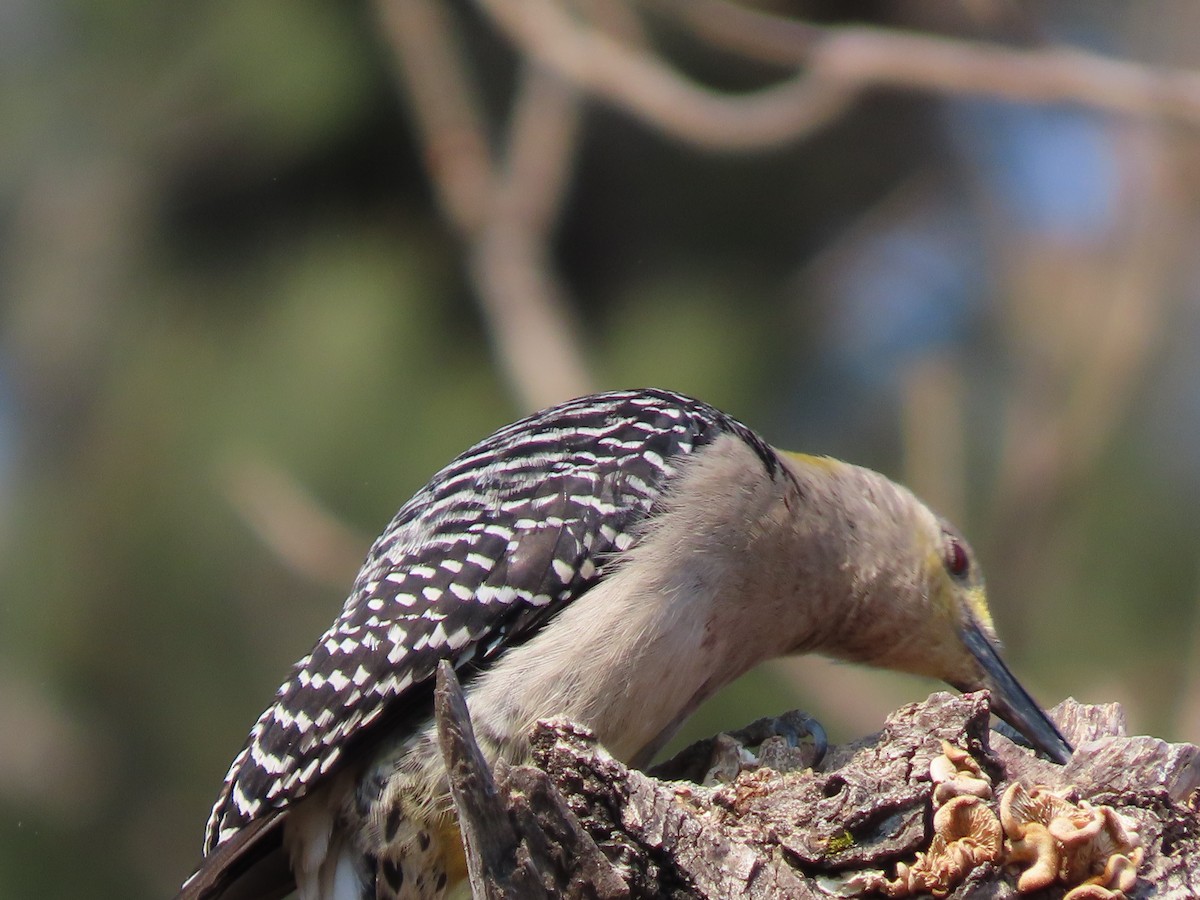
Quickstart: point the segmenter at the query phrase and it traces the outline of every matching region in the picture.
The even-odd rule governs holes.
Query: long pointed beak
[[[1055,762],[1065,764],[1071,757],[1072,749],[1047,715],[1020,684],[1001,658],[996,648],[974,620],[969,620],[963,630],[964,642],[983,670],[982,683],[973,687],[986,689],[991,693],[991,709],[1024,736],[1033,746]]]

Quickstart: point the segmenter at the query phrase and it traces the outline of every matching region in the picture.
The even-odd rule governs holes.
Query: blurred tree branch
[[[1076,102],[1104,111],[1161,117],[1200,125],[1200,73],[1136,64],[1065,46],[1025,49],[868,26],[817,26],[794,19],[748,10],[726,0],[657,0],[653,3],[702,40],[751,58],[804,68],[802,73],[776,86],[738,96],[717,94],[676,73],[664,59],[630,48],[575,21],[556,0],[477,0],[524,55],[538,60],[582,88],[639,115],[656,127],[699,144],[742,150],[797,138],[828,119],[845,99],[868,87],[890,87],[975,95],[1033,103]]]
[[[412,109],[430,177],[444,214],[468,247],[472,276],[497,354],[520,406],[533,410],[588,391],[592,384],[560,280],[555,275],[547,248],[568,184],[578,133],[578,100],[573,91],[552,75],[529,68],[521,77],[505,149],[501,153],[491,147],[481,102],[446,8],[436,0],[377,0],[378,14],[394,53],[402,87]]]
[[[445,216],[467,246],[471,274],[499,361],[522,408],[535,408],[593,388],[565,287],[556,274],[550,249],[558,214],[571,185],[571,167],[579,142],[579,106],[588,95],[606,100],[668,135],[711,151],[746,152],[799,140],[836,118],[866,89],[886,87],[1041,103],[1073,102],[1105,111],[1200,124],[1200,73],[1130,63],[1063,46],[1029,49],[866,26],[826,26],[752,9],[727,0],[572,0],[477,0],[478,5],[513,42],[524,60],[503,146],[494,146],[451,9],[432,0],[375,0],[384,35],[394,51],[400,88],[409,101],[433,186]],[[710,46],[748,59],[799,70],[770,87],[738,94],[708,88],[681,73],[643,38],[640,17],[649,10]]]
[[[339,592],[345,590],[370,543],[369,536],[359,534],[320,504],[291,474],[275,463],[246,453],[229,455],[216,470],[215,476],[222,495],[255,536],[271,550],[274,557],[290,570],[311,581]]]
[[[807,70],[772,87],[742,95],[731,95],[702,86],[674,70],[668,62],[651,52],[629,46],[607,34],[581,24],[554,0],[477,0],[525,56],[537,61],[585,91],[619,106],[670,135],[708,149],[740,151],[773,146],[795,140],[831,121],[852,100],[853,86],[836,85]]]
[[[502,365],[522,404],[531,411],[592,390],[592,383],[564,287],[549,253],[554,227],[570,181],[579,128],[579,99],[574,90],[555,76],[527,64],[522,71],[502,164],[496,175],[483,227],[471,242],[471,273]]]

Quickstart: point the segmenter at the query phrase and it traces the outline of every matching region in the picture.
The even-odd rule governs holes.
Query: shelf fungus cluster
[[[933,786],[933,836],[928,850],[917,853],[912,864],[898,863],[894,879],[879,872],[861,872],[846,882],[847,893],[877,893],[896,898],[925,893],[944,898],[981,864],[1013,866],[1020,870],[1016,887],[1022,895],[1057,885],[1068,889],[1063,900],[1107,900],[1124,897],[1134,887],[1143,852],[1137,830],[1111,807],[1070,801],[1042,785],[1027,789],[1017,781],[1009,785],[999,803],[999,817],[987,802],[993,798],[992,781],[968,752],[943,740],[943,753],[929,764]]]
[[[981,864],[999,862],[1003,849],[1003,834],[999,820],[985,802],[994,796],[991,781],[969,753],[943,740],[943,753],[931,761],[930,774],[933,785],[933,837],[927,851],[917,853],[913,864],[897,863],[896,878],[888,879],[882,872],[862,872],[849,879],[847,888],[856,893],[881,893],[889,897],[905,897],[920,893],[929,893],[943,898],[974,869]]]
[[[1000,802],[1000,818],[1008,844],[1007,862],[1025,866],[1018,879],[1018,891],[1028,893],[1056,884],[1074,886],[1066,895],[1067,900],[1104,900],[1121,897],[1133,889],[1143,854],[1140,838],[1135,828],[1110,806],[1095,806],[1084,801],[1073,803],[1047,789],[1035,787],[1027,791],[1020,783],[1012,783],[1005,792]]]

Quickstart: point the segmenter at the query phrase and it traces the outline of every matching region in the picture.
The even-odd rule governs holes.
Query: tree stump
[[[630,769],[609,755],[586,728],[561,719],[539,723],[532,737],[534,765],[488,767],[476,747],[461,689],[448,666],[438,673],[437,712],[443,751],[467,851],[472,890],[479,900],[675,898],[827,900],[839,896],[931,896],[925,890],[889,892],[885,885],[933,854],[937,784],[930,770],[940,756],[958,752],[991,788],[986,799],[965,801],[991,816],[1012,784],[1086,812],[1109,807],[1138,843],[1135,881],[1122,893],[1116,885],[1082,887],[1060,881],[1025,895],[1038,898],[1200,897],[1200,747],[1126,735],[1124,716],[1118,705],[1086,706],[1067,699],[1050,713],[1076,752],[1066,767],[1049,763],[989,726],[988,694],[938,694],[895,711],[878,734],[830,750],[814,768],[810,749],[773,735],[771,719],[698,743],[646,773]],[[939,883],[931,895],[974,900],[1016,898],[1029,888],[1008,834],[999,859],[960,867],[951,884]]]

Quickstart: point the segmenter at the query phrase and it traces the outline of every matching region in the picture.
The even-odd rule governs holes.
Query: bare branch
[[[578,127],[577,101],[572,90],[548,73],[527,72],[519,87],[502,170],[494,161],[479,97],[444,7],[436,0],[377,0],[377,11],[396,58],[401,86],[409,99],[431,178],[444,214],[470,248],[472,276],[497,357],[521,406],[531,410],[586,392],[591,388],[562,287],[552,267],[548,245],[569,179]]]
[[[430,177],[445,216],[463,234],[472,234],[481,226],[493,177],[486,127],[479,98],[470,80],[444,4],[437,0],[376,0],[376,11],[385,36],[394,53],[401,89],[409,100]]]
[[[1143,66],[1064,46],[1030,50],[866,27],[827,29],[827,37],[816,45],[808,60],[809,71],[829,80],[865,87],[884,86],[929,90],[942,93],[967,94],[1038,103],[1072,102],[1111,112],[1170,118],[1200,125],[1200,73]]]
[[[843,84],[837,85],[803,74],[753,94],[732,96],[705,87],[682,76],[659,59],[578,23],[552,0],[478,0],[523,53],[580,87],[624,108],[677,137],[714,150],[744,150],[781,144],[795,139],[825,124],[844,109],[854,93]]]
[[[236,456],[224,461],[217,471],[218,483],[225,498],[251,530],[287,568],[315,583],[342,590],[360,562],[370,539],[364,535],[359,535],[324,508],[284,470],[267,461],[249,456]]]
[[[791,67],[801,64],[824,34],[823,28],[805,22],[746,7],[729,0],[641,0],[647,7],[660,9],[705,43],[760,61]]]
[[[1112,112],[1160,116],[1200,124],[1200,72],[1145,66],[1063,46],[1028,50],[866,26],[821,26],[746,8],[728,0],[645,0],[666,11],[701,40],[752,58],[784,65],[804,65],[812,75],[858,87],[898,87],[956,94],[972,94],[1026,102],[1074,102]]]
[[[493,189],[488,217],[472,251],[472,272],[501,360],[525,408],[534,410],[589,391],[592,387],[564,291],[549,258],[549,242],[568,183],[578,134],[579,112],[577,93],[555,76],[529,66],[524,70],[513,114],[505,165]]]
[[[766,147],[797,139],[828,122],[860,91],[877,86],[985,96],[1025,102],[1073,102],[1112,112],[1162,117],[1200,125],[1200,73],[1143,66],[1065,47],[1030,50],[864,26],[824,27],[742,9],[722,0],[699,0],[693,3],[659,2],[702,39],[752,57],[803,67],[804,72],[774,86],[744,95],[723,94],[685,78],[663,61],[580,25],[552,0],[478,0],[522,51],[589,92],[616,104],[681,139],[712,149],[737,150]]]

